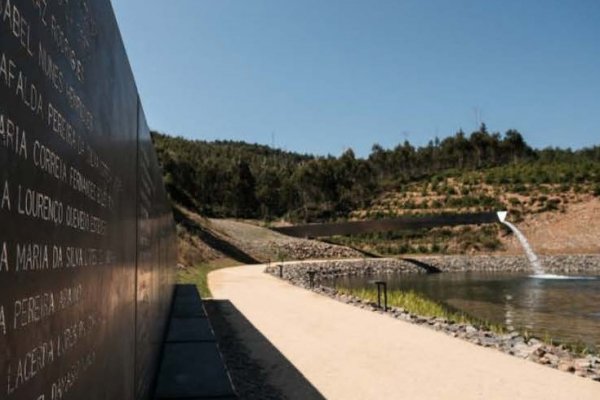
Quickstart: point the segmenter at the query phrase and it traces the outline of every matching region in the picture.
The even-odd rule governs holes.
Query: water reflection
[[[514,309],[511,303],[512,299],[512,295],[506,293],[505,298],[505,313],[504,322],[507,329],[511,330],[511,331],[515,329],[514,325],[513,324],[514,313]]]
[[[352,277],[338,278],[334,284],[346,287],[371,287],[369,281],[375,278],[387,280],[390,289],[414,290],[456,309],[463,311],[472,316],[498,324],[503,324],[509,328],[526,329],[539,337],[548,337],[559,341],[582,342],[590,346],[597,346],[600,342],[600,280],[593,276],[582,276],[586,279],[540,279],[522,274],[516,274],[481,272],[466,272],[464,273],[446,273],[426,275],[390,275],[375,277]]]

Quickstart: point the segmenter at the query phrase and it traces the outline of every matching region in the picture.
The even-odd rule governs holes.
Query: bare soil
[[[590,198],[575,204],[570,204],[564,212],[549,212],[524,216],[524,221],[517,223],[519,228],[529,240],[535,251],[541,254],[587,254],[600,253],[600,198]],[[522,249],[514,234],[501,238],[505,245],[507,254],[522,254]]]

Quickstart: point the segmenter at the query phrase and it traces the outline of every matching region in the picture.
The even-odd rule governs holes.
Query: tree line
[[[503,134],[489,132],[483,123],[478,130],[468,135],[461,131],[442,140],[434,139],[425,146],[415,147],[407,140],[392,149],[385,149],[375,143],[367,159],[357,158],[351,148],[338,157],[306,155],[238,141],[206,141],[185,139],[152,132],[152,136],[163,171],[165,184],[173,200],[196,210],[205,216],[270,219],[284,217],[293,221],[320,221],[344,218],[350,211],[367,206],[380,192],[398,190],[411,181],[436,178],[445,174],[465,175],[474,171],[482,171],[487,183],[556,183],[587,182],[600,188],[600,146],[578,150],[554,148],[532,149],[517,130],[509,130]]]

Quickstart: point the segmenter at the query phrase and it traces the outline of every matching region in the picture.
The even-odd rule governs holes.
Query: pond
[[[600,276],[581,276],[575,279],[542,279],[523,274],[511,273],[465,272],[464,273],[406,274],[338,278],[325,284],[345,288],[373,288],[372,280],[379,279],[387,281],[389,290],[412,290],[445,305],[451,309],[463,312],[472,317],[521,330],[525,330],[538,337],[562,342],[581,343],[597,349],[600,344]]]

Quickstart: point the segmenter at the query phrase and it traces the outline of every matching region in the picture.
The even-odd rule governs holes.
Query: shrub
[[[559,191],[565,193],[565,192],[569,192],[571,188],[572,187],[568,184],[563,183],[563,184],[560,185]]]
[[[410,251],[409,247],[405,244],[400,244],[402,245],[398,246],[398,253],[401,254],[405,254],[409,252]]]
[[[481,244],[482,242],[484,248],[489,251],[497,250],[501,248],[501,242],[496,238],[485,237],[481,238]]]
[[[513,206],[518,206],[522,203],[516,198],[512,197],[508,199],[510,204]]]
[[[428,247],[422,244],[418,246],[419,253],[428,253],[429,251]]]
[[[523,193],[527,191],[527,187],[522,184],[517,184],[513,186],[512,191],[515,193]]]

